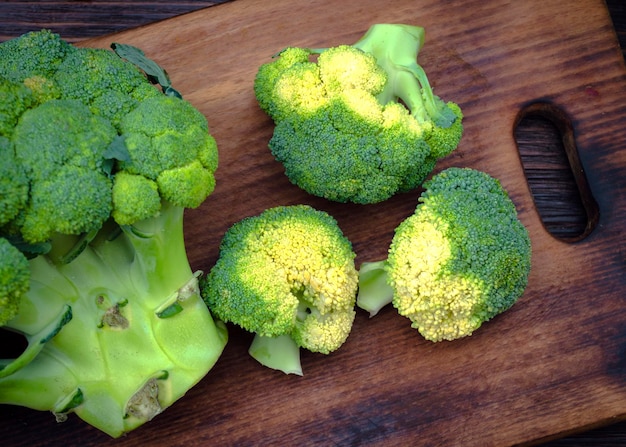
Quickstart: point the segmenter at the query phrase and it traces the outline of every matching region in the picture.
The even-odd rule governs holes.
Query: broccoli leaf
[[[154,61],[147,57],[141,49],[127,44],[112,43],[111,47],[117,55],[140,68],[146,75],[152,84],[157,84],[161,86],[165,94],[169,96],[175,96],[181,98],[181,94],[172,87],[169,76],[165,70]]]

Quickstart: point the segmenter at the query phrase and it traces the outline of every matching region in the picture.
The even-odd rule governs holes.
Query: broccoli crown
[[[401,25],[375,25],[355,45],[344,45],[318,50],[290,47],[282,51],[274,60],[259,67],[254,85],[255,92],[259,105],[276,123],[269,147],[275,158],[284,165],[287,177],[295,184],[309,193],[335,201],[366,204],[380,202],[399,192],[412,190],[421,184],[434,167],[437,160],[447,155],[457,147],[463,132],[463,113],[457,104],[444,102],[433,93],[424,71],[416,60],[423,43],[423,28]]]
[[[201,284],[204,299],[215,316],[223,321],[234,323],[260,336],[274,338],[287,335],[300,347],[316,352],[327,354],[339,348],[349,336],[355,314],[354,308],[358,277],[354,264],[355,255],[350,242],[343,234],[334,219],[328,214],[305,205],[294,205],[271,208],[256,216],[245,218],[229,228],[221,242],[219,259]]]
[[[134,47],[120,46],[134,59],[149,68],[150,74],[113,51],[73,47],[45,29],[0,44],[0,326],[24,336],[27,347],[14,359],[0,359],[0,403],[51,411],[61,420],[70,412],[115,438],[152,419],[193,387],[215,364],[228,338],[224,326],[215,323],[199,293],[198,275],[189,264],[183,234],[183,209],[199,206],[214,189],[218,157],[217,148],[204,116],[169,86],[161,92],[152,84],[154,74],[165,72]]]
[[[528,232],[518,218],[515,206],[498,180],[483,172],[467,168],[448,168],[424,183],[425,190],[414,213],[398,226],[390,247],[386,267],[393,292],[393,304],[401,315],[406,316],[425,338],[432,341],[451,340],[469,335],[486,321],[511,307],[523,292],[526,286],[531,263],[531,246]]]
[[[15,198],[0,198],[0,226],[10,221],[10,231],[30,243],[41,243],[57,233],[74,235],[95,231],[111,216],[120,224],[127,225],[158,214],[162,200],[179,206],[193,208],[199,206],[214,189],[218,155],[216,142],[210,134],[206,118],[189,103],[181,98],[163,95],[138,67],[108,50],[73,47],[56,35],[43,29],[0,44],[0,90],[3,99],[0,105],[0,143],[3,153],[14,153],[12,157],[3,157],[0,169],[20,172],[14,178],[2,176],[1,187],[19,191]],[[127,173],[136,175],[131,183]],[[24,187],[29,192],[25,200],[23,195]],[[119,184],[117,174],[122,172]]]

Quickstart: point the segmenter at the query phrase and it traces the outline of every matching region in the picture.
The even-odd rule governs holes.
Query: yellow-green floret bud
[[[289,47],[277,54],[272,62],[266,63],[260,66],[255,78],[254,87],[255,94],[261,108],[267,112],[270,116],[274,115],[276,109],[273,104],[275,100],[274,88],[281,74],[288,70],[291,66],[309,63],[309,59],[311,52],[307,49],[295,47]]]
[[[138,221],[158,215],[161,205],[161,200],[156,182],[140,175],[131,174],[122,170],[115,175],[112,191],[112,196],[113,208],[112,215],[116,222],[121,225],[130,225]]]

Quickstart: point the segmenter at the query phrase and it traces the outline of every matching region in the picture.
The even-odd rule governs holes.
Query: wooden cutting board
[[[437,166],[471,166],[501,178],[531,235],[534,256],[528,290],[510,311],[492,320],[469,338],[436,344],[425,341],[390,307],[372,319],[359,310],[351,336],[341,349],[328,357],[303,352],[304,377],[290,376],[261,367],[246,355],[251,336],[231,326],[230,342],[215,368],[186,396],[153,421],[116,442],[74,417],[58,426],[50,415],[21,409],[11,410],[19,423],[0,418],[0,437],[14,444],[71,444],[80,438],[82,445],[212,445],[261,446],[348,445],[501,446],[536,442],[626,417],[626,244],[626,72],[606,7],[601,0],[450,1],[402,0],[287,1],[239,0],[123,33],[88,41],[83,45],[107,47],[113,41],[137,45],[169,71],[174,86],[206,115],[221,152],[216,191],[199,209],[187,212],[186,238],[193,267],[207,271],[215,263],[222,234],[233,222],[276,205],[306,203],[333,214],[355,247],[358,263],[384,258],[395,227],[414,210],[419,191],[401,195],[382,204],[366,206],[336,204],[307,195],[289,183],[267,149],[273,123],[257,107],[251,86],[258,66],[287,45],[322,47],[355,42],[372,23],[391,22],[425,26],[428,38],[420,60],[440,97],[458,102],[464,110],[466,132],[458,150]],[[590,234],[576,243],[560,241],[545,231],[528,186],[513,135],[516,119],[527,105],[541,101],[559,108],[571,121],[581,163],[598,210],[598,220]]]

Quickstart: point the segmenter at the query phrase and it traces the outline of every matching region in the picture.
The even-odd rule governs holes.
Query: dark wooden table
[[[31,30],[46,27],[62,35],[66,40],[74,42],[147,24],[203,8],[214,6],[231,0],[210,0],[92,1],[87,0],[55,1],[50,0],[34,1],[9,1],[0,2],[0,42],[9,39]],[[561,237],[574,237],[581,232],[585,221],[582,206],[575,193],[575,187],[568,175],[567,162],[560,148],[558,132],[547,120],[536,118],[530,118],[519,124],[516,133],[516,137],[531,188],[535,197],[535,201],[546,225],[552,233]],[[547,447],[602,446],[626,446],[626,420],[543,444]],[[621,0],[606,0],[623,54],[626,58],[626,4]],[[551,169],[546,171],[546,159]]]

